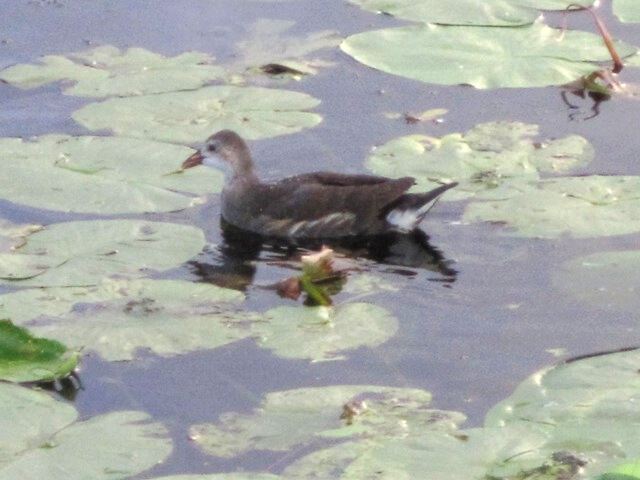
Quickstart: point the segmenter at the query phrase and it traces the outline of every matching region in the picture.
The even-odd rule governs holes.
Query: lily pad
[[[160,356],[171,356],[204,349],[211,349],[251,335],[247,325],[247,315],[235,311],[235,306],[245,298],[240,292],[210,285],[184,281],[143,279],[139,280],[108,280],[95,287],[28,289],[0,296],[0,311],[41,335],[62,340],[75,347],[97,352],[105,359],[111,361],[133,360],[138,349],[146,349]]]
[[[171,173],[177,170],[182,160],[188,157],[194,151],[185,147],[135,139],[85,136],[75,137],[60,135],[48,135],[25,141],[15,138],[0,138],[0,153],[12,161],[3,163],[3,174],[0,178],[0,196],[13,202],[38,208],[70,212],[107,214],[175,211],[189,207],[194,203],[193,197],[175,191],[201,195],[205,193],[219,191],[222,185],[222,174],[213,169],[200,172]]]
[[[0,416],[0,424],[9,428],[1,433],[12,441],[0,444],[0,480],[38,480],[42,479],[53,480],[111,480],[127,478],[137,475],[162,461],[170,454],[172,447],[166,428],[160,424],[152,421],[145,412],[123,411],[111,413],[92,418],[86,421],[73,423],[76,415],[73,409],[59,402],[41,399],[36,400],[39,404],[30,399],[30,403],[16,403],[20,399],[15,393],[8,404],[3,401],[3,412]],[[34,422],[33,417],[25,416],[29,411],[24,409],[42,408],[46,402],[48,407],[43,422]],[[34,396],[47,397],[43,393],[29,392]],[[20,409],[14,416],[7,417],[10,412]],[[6,385],[0,385],[0,391],[6,392]],[[14,447],[14,443],[23,447],[20,451]],[[50,428],[56,423],[56,429]]]
[[[488,200],[471,202],[465,211],[463,219],[466,222],[489,222],[503,224],[509,228],[506,234],[524,237],[553,238],[564,236],[577,238],[598,237],[628,234],[640,231],[640,177],[632,176],[588,176],[550,179],[538,182],[524,182],[517,184],[513,181],[482,196]]]
[[[470,197],[479,192],[494,189],[500,185],[519,178],[539,179],[539,173],[564,174],[591,161],[595,151],[586,139],[576,134],[557,139],[541,141],[534,139],[540,133],[537,125],[503,121],[480,124],[463,134],[455,133],[436,138],[420,135],[412,135],[396,138],[375,149],[365,165],[377,175],[396,177],[411,176],[416,178],[417,185],[413,187],[415,191],[424,191],[445,183],[456,181],[460,184],[445,196],[443,200],[458,200]]]
[[[248,139],[258,139],[293,133],[316,125],[322,121],[320,115],[304,111],[319,105],[319,100],[299,92],[254,87],[212,86],[189,92],[179,92],[127,98],[117,98],[87,105],[74,113],[73,118],[91,131],[107,129],[119,135],[178,143],[190,144],[202,141],[214,132],[223,129],[231,129]]]
[[[412,431],[449,431],[458,423],[464,421],[464,416],[455,412],[444,412],[427,408],[431,398],[429,393],[422,390],[372,386],[337,386],[300,389],[269,393],[259,408],[251,414],[226,413],[217,424],[203,424],[192,426],[190,436],[208,454],[223,457],[233,457],[251,450],[285,451],[292,447],[300,447],[322,439],[329,439],[345,441],[373,437],[405,436]]]
[[[633,0],[613,0],[613,11],[616,16],[623,22],[640,22],[640,6],[637,1]]]
[[[549,437],[546,448],[557,452],[562,451],[584,460],[582,467],[583,478],[592,478],[613,468],[624,461],[640,458],[640,442],[637,433],[640,423],[640,413],[636,407],[639,397],[640,378],[638,374],[639,350],[597,356],[568,363],[535,374],[517,388],[511,396],[493,408],[486,417],[486,425],[507,428],[513,425],[527,425]]]
[[[563,264],[553,275],[553,282],[556,287],[569,294],[578,300],[608,310],[629,312],[635,314],[640,310],[640,250],[612,251],[598,253],[574,259]]]
[[[50,381],[67,376],[75,369],[78,361],[78,354],[68,351],[64,345],[58,342],[44,338],[37,338],[31,335],[26,329],[15,326],[9,320],[0,320],[0,379],[15,382]]]
[[[531,25],[516,28],[460,26],[419,25],[365,32],[348,37],[341,45],[341,49],[365,65],[390,73],[429,83],[448,85],[467,84],[481,89],[506,87],[513,88],[536,87],[567,84],[600,69],[596,62],[610,60],[610,56],[599,35],[577,31],[561,31],[537,22]],[[637,52],[634,47],[618,42],[616,47],[621,56],[628,56]]]
[[[84,221],[55,224],[28,237],[26,244],[10,253],[0,253],[0,283],[10,283],[17,286],[87,286],[99,284],[103,279],[112,276],[131,278],[146,276],[152,272],[164,270],[177,266],[198,254],[205,244],[204,233],[199,229],[185,225],[135,220],[114,220],[110,221]]]
[[[18,87],[28,89],[59,81],[74,83],[64,90],[64,94],[89,97],[128,96],[196,89],[221,76],[224,71],[220,66],[212,65],[213,59],[207,54],[196,52],[189,52],[173,57],[166,57],[141,48],[130,48],[125,51],[109,45],[105,45],[86,51],[73,53],[66,56],[50,55],[42,57],[39,64],[34,65],[26,64],[12,66],[0,71],[0,79]]]
[[[447,3],[437,0],[349,0],[349,2],[369,11],[391,15],[406,20],[445,25],[505,26],[517,26],[531,24],[540,16],[539,10],[564,10],[570,5],[580,4],[584,6],[593,5],[593,1],[572,2],[571,0],[550,0],[546,1],[524,0],[492,0],[480,2],[473,0],[459,0]]]
[[[257,322],[254,326],[258,344],[273,351],[276,355],[287,358],[302,358],[314,361],[335,360],[344,358],[341,352],[361,347],[375,347],[389,340],[398,330],[398,322],[385,308],[365,303],[348,303],[335,307],[295,307],[283,306],[266,311],[264,321]]]
[[[42,229],[43,226],[31,224],[16,224],[0,218],[0,252],[8,252],[20,247],[25,243],[27,237],[31,234]]]

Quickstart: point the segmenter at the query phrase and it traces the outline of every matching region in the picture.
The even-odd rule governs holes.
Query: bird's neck
[[[258,179],[254,170],[254,164],[250,153],[247,148],[244,148],[239,151],[236,159],[233,164],[232,181],[234,182],[241,181],[245,181],[249,183],[257,183]]]

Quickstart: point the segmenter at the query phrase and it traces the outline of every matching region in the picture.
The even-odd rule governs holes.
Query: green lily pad
[[[38,208],[70,212],[107,214],[175,211],[189,207],[194,203],[193,197],[175,191],[201,195],[213,191],[219,191],[222,185],[222,174],[210,168],[206,171],[175,173],[183,160],[193,153],[192,149],[176,145],[126,138],[94,137],[73,137],[61,135],[48,135],[25,141],[15,138],[0,138],[0,152],[12,161],[3,163],[3,174],[0,178],[0,197],[18,203]]]
[[[30,224],[16,224],[0,218],[0,252],[8,252],[20,247],[25,243],[27,237],[31,234],[42,229],[42,226]]]
[[[553,275],[554,286],[571,295],[580,301],[608,310],[636,313],[640,310],[640,250],[612,251],[598,253],[577,258],[564,263]]]
[[[613,0],[613,13],[623,22],[640,22],[640,5],[634,0]]]
[[[404,436],[413,431],[449,431],[458,423],[464,420],[464,416],[455,412],[445,412],[426,408],[432,396],[424,390],[371,386],[344,385],[301,389],[269,393],[259,408],[251,414],[226,413],[217,424],[202,424],[193,426],[190,431],[191,438],[208,454],[223,457],[233,457],[251,450],[285,451],[292,447],[299,447],[320,439],[329,439],[345,441],[362,438]]]
[[[10,398],[11,404],[3,403],[3,412],[0,416],[0,424],[9,428],[1,434],[12,441],[0,443],[0,480],[87,480],[111,480],[127,478],[134,476],[154,466],[170,455],[172,447],[166,428],[160,424],[152,421],[145,412],[123,411],[106,414],[81,422],[73,423],[76,413],[73,409],[59,402],[44,399],[45,393],[30,392],[34,397],[41,396],[37,404],[28,397],[29,403],[17,403],[26,393],[22,392]],[[40,411],[45,404],[49,407],[42,422],[36,422],[28,413],[35,408],[37,414],[46,413]],[[6,397],[6,385],[0,385],[0,395]],[[23,446],[19,451],[14,447],[14,443]],[[12,417],[6,415],[18,409]],[[55,424],[57,429],[50,428]]]
[[[317,125],[321,120],[320,115],[304,111],[319,105],[319,100],[299,92],[254,87],[212,86],[189,92],[178,92],[127,98],[117,98],[87,105],[74,113],[72,118],[90,130],[110,130],[119,135],[178,143],[190,144],[202,141],[214,132],[223,129],[231,129],[248,139],[258,139],[293,133]]]
[[[191,226],[138,220],[114,220],[110,221],[84,221],[55,224],[29,236],[25,245],[9,253],[0,253],[0,283],[10,283],[16,286],[86,286],[99,284],[104,278],[111,276],[134,278],[145,276],[154,271],[165,270],[179,265],[198,254],[205,244],[204,234],[201,230]]]
[[[639,399],[640,377],[638,373],[640,350],[597,356],[560,365],[535,374],[517,388],[511,396],[494,407],[487,415],[485,422],[488,427],[497,426],[508,428],[513,425],[524,426],[547,435],[546,449],[557,452],[562,451],[584,460],[582,478],[593,478],[597,475],[608,471],[624,461],[640,458],[640,440],[637,434],[640,423],[640,414],[636,405]]]
[[[519,178],[538,179],[539,173],[564,174],[591,161],[595,151],[586,139],[575,134],[558,139],[539,141],[534,138],[540,133],[537,125],[503,121],[480,124],[463,134],[455,133],[436,138],[420,135],[412,135],[396,138],[375,149],[366,162],[366,166],[377,175],[396,177],[411,176],[416,178],[417,184],[413,187],[415,191],[424,191],[445,183],[456,181],[460,184],[445,196],[443,200],[458,200],[470,197],[481,191],[493,189],[502,184]]]
[[[273,351],[276,355],[287,358],[302,358],[314,361],[335,360],[344,358],[341,352],[361,347],[375,347],[389,340],[398,330],[398,322],[385,308],[365,303],[348,303],[335,307],[310,307],[300,306],[296,307],[284,306],[266,311],[264,320],[256,323],[253,328],[259,345]]]
[[[246,324],[247,315],[235,311],[236,305],[244,299],[240,292],[207,284],[172,280],[143,280],[108,280],[94,287],[28,289],[0,296],[0,311],[41,335],[62,340],[75,347],[97,352],[105,359],[111,361],[133,360],[138,349],[146,349],[159,356],[172,356],[198,350],[215,348],[252,335]]]
[[[28,89],[59,81],[73,82],[72,86],[65,89],[64,94],[89,97],[128,96],[196,89],[223,75],[223,68],[211,64],[213,60],[207,53],[189,52],[173,57],[167,57],[139,48],[130,48],[125,51],[109,45],[105,45],[86,51],[69,54],[68,56],[50,55],[42,57],[39,64],[34,65],[26,64],[12,66],[0,71],[0,79],[18,87]]]
[[[547,1],[523,0],[492,0],[480,2],[473,0],[459,0],[447,3],[437,0],[349,0],[349,2],[369,11],[391,15],[406,20],[445,25],[505,26],[515,26],[531,24],[540,16],[539,10],[565,10],[570,4],[593,5],[593,1],[572,2],[571,0],[551,0]]]
[[[233,473],[213,474],[173,475],[171,476],[155,477],[149,480],[278,480],[283,478],[282,476],[265,473],[246,472],[244,473]],[[266,0],[258,0],[261,1],[268,1]]]
[[[50,381],[67,376],[74,370],[78,362],[78,355],[73,352],[69,352],[65,346],[59,342],[43,338],[37,338],[31,335],[26,329],[15,326],[9,320],[0,320],[0,379],[13,382]]]
[[[390,73],[429,83],[448,85],[467,84],[479,88],[517,88],[567,84],[600,69],[595,62],[610,60],[610,56],[599,35],[577,31],[560,31],[538,22],[531,25],[513,28],[480,28],[472,26],[451,26],[421,25],[386,29],[361,33],[348,37],[341,45],[341,49],[365,65]],[[634,47],[618,42],[617,49],[621,56],[628,56],[637,52]]]
[[[506,234],[525,237],[554,238],[562,236],[580,238],[622,235],[640,231],[640,177],[632,176],[587,176],[550,179],[535,183],[531,182],[509,183],[484,195],[485,201],[474,201],[467,206],[463,218],[464,222],[491,222],[506,225],[509,229]]]

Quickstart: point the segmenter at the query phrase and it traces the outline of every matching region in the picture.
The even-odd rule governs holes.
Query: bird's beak
[[[204,158],[200,152],[198,150],[194,153],[183,162],[181,167],[183,170],[186,169],[194,167],[202,164]]]

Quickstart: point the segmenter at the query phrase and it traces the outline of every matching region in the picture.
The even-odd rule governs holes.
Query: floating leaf
[[[8,252],[20,247],[25,243],[27,237],[31,234],[42,229],[42,226],[30,224],[14,224],[4,219],[0,219],[0,252]]]
[[[258,139],[293,133],[317,125],[321,120],[320,115],[303,111],[318,106],[319,100],[300,92],[252,87],[212,86],[189,92],[181,92],[126,98],[117,98],[87,105],[74,113],[73,118],[90,130],[108,129],[119,135],[188,144],[202,141],[214,132],[223,129],[232,129],[248,139]]]
[[[636,0],[613,0],[613,11],[616,16],[623,22],[640,22],[640,6]]]
[[[37,338],[31,335],[26,329],[15,326],[9,320],[0,320],[0,379],[15,382],[49,381],[64,377],[74,370],[78,361],[78,355],[68,351],[64,345],[58,342],[44,338]]]
[[[454,26],[420,25],[365,32],[348,37],[341,45],[341,49],[365,65],[390,73],[429,83],[448,85],[468,84],[477,88],[526,87],[537,87],[567,84],[601,68],[593,62],[610,60],[610,56],[599,35],[576,31],[559,31],[538,22],[528,26],[513,28],[481,28],[470,26]],[[620,55],[627,56],[637,52],[634,47],[618,42],[616,47]]]
[[[173,211],[189,207],[194,201],[191,195],[179,194],[175,190],[194,194],[201,194],[220,190],[222,183],[222,174],[212,169],[199,172],[170,173],[176,171],[181,161],[193,153],[192,149],[175,145],[127,138],[95,137],[90,136],[74,137],[59,135],[48,135],[25,141],[15,138],[0,138],[0,153],[12,160],[3,163],[3,174],[0,178],[0,197],[18,203],[38,208],[71,212],[106,214]]]
[[[361,347],[375,347],[389,340],[396,332],[398,328],[397,320],[384,308],[366,303],[351,303],[333,307],[296,307],[284,306],[271,309],[265,313],[265,321],[254,324],[254,330],[258,336],[258,344],[273,351],[276,355],[288,358],[302,358],[314,361],[335,360],[343,358],[340,352]]]
[[[133,360],[137,349],[147,349],[158,355],[171,356],[203,349],[211,349],[247,337],[252,333],[242,324],[248,315],[234,311],[234,306],[244,298],[240,292],[207,284],[170,280],[144,280],[108,280],[95,287],[57,288],[23,290],[0,296],[0,313],[10,315],[19,323],[27,326],[39,334],[60,339],[75,347],[98,352],[104,359],[112,361]]]
[[[191,436],[206,453],[222,457],[234,457],[250,450],[285,451],[292,447],[299,447],[319,439],[339,439],[344,441],[361,438],[404,436],[411,431],[423,431],[450,430],[458,423],[464,420],[464,416],[455,412],[445,412],[426,408],[432,396],[424,390],[371,386],[360,386],[345,385],[302,389],[269,393],[259,408],[251,414],[228,413],[222,416],[218,424],[206,424],[196,425],[191,428]],[[352,411],[352,415],[345,414]]]
[[[113,46],[107,45],[82,52],[72,53],[67,56],[51,55],[42,57],[40,64],[34,65],[25,64],[13,66],[0,71],[0,79],[21,88],[32,88],[59,81],[69,81],[75,84],[65,90],[64,94],[89,97],[127,96],[196,89],[221,76],[223,72],[222,68],[211,64],[213,60],[209,55],[197,52],[189,52],[173,57],[167,57],[139,48],[133,48],[123,51]]]
[[[591,161],[594,155],[593,148],[585,138],[575,135],[540,142],[534,138],[540,133],[537,125],[503,121],[479,124],[464,134],[455,133],[436,138],[419,135],[412,135],[396,138],[375,149],[365,165],[377,175],[396,177],[411,176],[417,179],[416,191],[424,191],[455,180],[460,184],[445,196],[443,200],[458,200],[470,197],[479,192],[492,189],[515,178],[537,179],[539,173],[566,173]]]
[[[588,176],[550,179],[535,183],[523,182],[519,184],[512,182],[487,193],[485,197],[491,199],[483,201],[474,201],[468,205],[463,218],[464,222],[492,222],[504,224],[510,229],[508,233],[515,236],[549,238],[555,238],[563,235],[576,238],[621,235],[640,231],[640,177],[630,176]]]
[[[205,475],[207,474],[179,475],[171,476],[155,477],[149,480],[282,480],[282,476],[265,473],[246,472],[244,473],[233,473],[213,474]],[[276,1],[274,0],[251,0],[254,1]]]
[[[580,301],[608,310],[617,310],[636,313],[640,310],[640,250],[616,251],[603,252],[577,258],[564,263],[553,275],[553,282],[556,287],[569,294]]]
[[[506,428],[523,425],[548,437],[546,449],[567,454],[583,460],[582,478],[592,478],[613,468],[626,459],[640,458],[640,442],[637,432],[640,425],[640,412],[637,407],[639,398],[640,378],[637,367],[640,361],[640,350],[598,356],[562,364],[550,369],[535,374],[517,388],[511,396],[497,405],[487,414],[485,425]]]
[[[75,416],[73,409],[59,402],[37,399],[43,407],[46,401],[49,407],[42,423],[34,421],[25,408],[42,407],[32,403],[18,403],[19,397],[15,394],[8,405],[4,401],[0,424],[9,428],[1,434],[11,440],[0,445],[0,480],[86,480],[111,480],[129,478],[152,467],[166,458],[173,449],[166,428],[160,424],[152,421],[146,413],[134,411],[121,411],[98,416],[82,422],[72,423]],[[43,426],[49,427],[55,421],[58,425],[57,429],[48,428],[44,431]],[[16,451],[14,443],[23,445],[23,449]],[[19,410],[12,418],[8,416],[12,411]],[[0,385],[0,392],[6,391],[5,385]],[[37,392],[30,392],[35,395],[46,396]]]
[[[407,20],[446,25],[504,26],[519,26],[533,23],[541,13],[536,9],[563,10],[570,5],[581,4],[587,6],[595,2],[588,0],[580,2],[575,2],[571,0],[554,0],[546,1],[524,0],[520,1],[506,0],[493,0],[478,2],[474,0],[459,0],[445,3],[439,0],[348,0],[353,4],[357,5],[366,10],[378,13],[383,13]]]
[[[199,229],[185,225],[135,220],[115,220],[111,221],[84,221],[55,224],[29,236],[25,245],[11,253],[0,253],[0,282],[23,286],[85,286],[99,284],[104,278],[114,275],[130,278],[145,276],[154,271],[164,270],[181,264],[199,253],[205,244],[204,233]],[[35,265],[38,273],[34,275]]]

